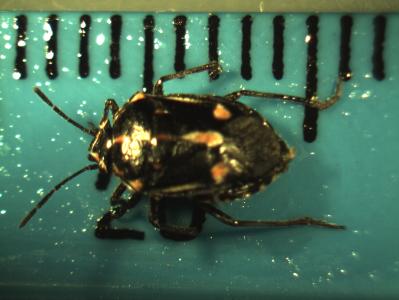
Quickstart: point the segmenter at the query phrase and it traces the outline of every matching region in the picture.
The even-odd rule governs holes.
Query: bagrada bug
[[[273,98],[309,106],[320,110],[328,108],[340,99],[343,82],[339,79],[333,96],[324,101],[286,95],[245,90],[237,91],[222,97],[218,96],[189,94],[163,94],[163,82],[207,70],[212,77],[221,70],[217,61],[211,63],[162,77],[157,81],[151,94],[137,92],[120,109],[113,98],[105,102],[104,114],[97,129],[87,129],[67,116],[56,106],[36,87],[35,92],[56,112],[70,123],[94,137],[89,148],[89,160],[96,162],[85,167],[65,179],[53,188],[20,223],[21,228],[30,220],[37,210],[47,202],[51,195],[67,182],[87,170],[99,169],[98,189],[105,189],[112,174],[118,176],[122,181],[111,196],[111,209],[98,220],[95,233],[98,238],[123,239],[144,239],[144,232],[131,229],[113,229],[110,222],[121,217],[138,203],[142,196],[147,196],[150,201],[150,222],[158,228],[163,236],[176,240],[187,240],[197,237],[205,220],[205,214],[209,214],[224,223],[233,226],[275,226],[314,225],[342,230],[343,226],[307,217],[282,221],[268,221],[260,220],[250,221],[236,220],[214,206],[217,201],[227,201],[253,194],[272,182],[278,174],[286,170],[288,162],[293,158],[293,152],[275,132],[270,124],[254,110],[237,101],[241,96],[250,96],[263,98]],[[168,224],[165,211],[169,204],[179,200],[192,203],[192,220],[190,225],[185,227]],[[123,199],[122,195],[128,187],[131,192],[130,200]],[[111,111],[113,120],[112,124],[108,116]]]

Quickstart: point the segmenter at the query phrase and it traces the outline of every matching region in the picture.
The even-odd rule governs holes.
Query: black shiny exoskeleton
[[[143,239],[145,233],[131,229],[116,229],[111,226],[112,220],[120,218],[129,209],[133,208],[144,195],[149,198],[151,209],[149,218],[152,224],[159,229],[163,236],[177,240],[187,240],[196,237],[201,229],[207,213],[226,224],[234,226],[274,226],[315,225],[339,229],[345,227],[306,217],[284,221],[248,221],[236,220],[215,207],[217,201],[228,201],[253,194],[272,182],[279,174],[285,170],[294,153],[278,135],[264,118],[251,108],[237,101],[242,96],[250,96],[266,98],[275,98],[321,109],[328,108],[338,100],[341,94],[341,79],[338,82],[335,94],[330,98],[324,101],[293,96],[244,90],[231,93],[223,97],[207,95],[183,94],[163,94],[163,82],[201,71],[209,71],[211,76],[217,74],[220,68],[216,61],[208,64],[163,77],[157,81],[151,94],[140,92],[133,95],[120,109],[113,99],[106,100],[104,114],[97,130],[87,129],[69,118],[58,108],[36,87],[35,92],[59,114],[69,122],[95,137],[89,148],[89,159],[95,163],[84,168],[65,179],[43,198],[21,223],[21,227],[25,225],[39,208],[46,203],[50,196],[69,180],[87,170],[99,169],[100,173],[96,186],[101,189],[106,188],[111,174],[118,176],[122,181],[111,197],[111,209],[97,222],[96,236],[100,238],[120,239],[124,238]],[[190,225],[185,227],[172,225],[167,222],[166,213],[169,204],[179,202],[192,204],[192,220]],[[127,188],[131,193],[130,199],[125,200],[122,196]]]

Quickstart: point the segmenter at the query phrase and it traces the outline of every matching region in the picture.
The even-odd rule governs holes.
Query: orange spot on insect
[[[161,134],[157,134],[155,138],[156,138],[157,141],[172,141],[177,139],[171,135],[163,133],[159,133]]]
[[[125,137],[124,135],[120,135],[120,136],[115,137],[113,141],[113,143],[122,143],[124,141]]]
[[[223,105],[219,103],[215,106],[215,107],[213,111],[213,116],[218,120],[226,120],[230,119],[232,115],[230,111]]]
[[[193,132],[186,134],[181,137],[185,140],[187,140],[196,143],[206,144],[209,147],[213,147],[221,145],[223,142],[223,137],[219,132],[213,131],[207,131],[203,132],[199,131],[197,132]]]
[[[215,164],[211,169],[211,175],[216,184],[218,184],[222,183],[230,171],[230,167],[225,163],[223,162],[222,162]]]
[[[130,100],[129,98],[129,102],[135,102],[141,100],[145,98],[145,94],[143,92],[140,92],[136,93]]]
[[[137,192],[141,191],[141,190],[143,187],[143,182],[139,179],[134,180],[128,181],[129,186],[135,191]]]

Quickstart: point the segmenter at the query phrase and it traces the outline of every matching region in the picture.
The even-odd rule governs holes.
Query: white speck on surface
[[[351,252],[352,257],[357,258],[358,260],[359,256],[358,252],[354,251]]]
[[[48,51],[46,54],[46,59],[51,60],[49,59],[53,59],[54,55],[54,52],[52,51]]]
[[[101,33],[102,34],[97,35],[96,40],[97,45],[101,46],[102,45],[104,44],[105,40],[105,35]]]
[[[349,112],[344,111],[343,113],[342,111],[342,115],[345,116],[349,116],[352,114]]]
[[[190,49],[191,45],[190,40],[190,35],[188,31],[187,30],[184,37],[185,39],[185,49]]]
[[[49,41],[51,38],[53,34],[53,32],[51,26],[46,22],[43,26],[43,28],[45,32],[43,35],[43,40],[45,41]]]
[[[35,192],[40,196],[42,196],[44,193],[44,189],[42,188],[39,189]]]
[[[26,46],[26,42],[23,40],[18,40],[17,46],[18,45],[20,47],[25,47]]]
[[[21,73],[19,72],[13,72],[12,76],[13,78],[13,79],[17,80],[21,78]]]
[[[368,91],[364,92],[361,96],[362,99],[366,99],[370,97],[371,93],[371,91]]]

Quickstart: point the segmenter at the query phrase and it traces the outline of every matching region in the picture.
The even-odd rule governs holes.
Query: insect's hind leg
[[[231,226],[238,227],[262,227],[260,226],[269,227],[277,227],[300,226],[318,226],[330,228],[335,229],[345,229],[346,226],[329,223],[323,220],[319,220],[308,217],[301,218],[289,220],[277,220],[273,221],[259,220],[238,220],[234,218],[213,206],[204,202],[200,207],[207,213],[208,213],[223,223]]]
[[[220,64],[216,61],[211,61],[213,62],[196,67],[184,70],[176,73],[163,76],[155,83],[152,93],[155,95],[163,95],[163,84],[165,81],[174,80],[172,79],[182,78],[188,75],[205,71],[209,71],[210,77],[212,78],[216,77],[221,70]]]
[[[202,226],[205,220],[205,213],[194,200],[193,202],[193,206],[191,224],[187,227],[172,225],[168,224],[166,216],[167,204],[170,203],[170,199],[166,198],[157,199],[151,198],[151,210],[149,218],[151,223],[160,230],[160,232],[163,237],[177,241],[186,241],[191,240],[198,236],[202,229]]]
[[[336,85],[334,94],[325,100],[320,101],[317,97],[313,97],[312,99],[308,100],[304,97],[272,93],[255,91],[251,90],[242,90],[233,92],[224,96],[226,100],[232,101],[236,101],[242,96],[247,96],[263,98],[276,99],[300,104],[315,108],[321,110],[327,109],[336,103],[340,98],[342,94],[343,82],[342,78],[339,76]]]
[[[128,210],[136,206],[136,204],[141,200],[141,195],[136,193],[131,196],[129,200],[126,201],[120,198],[127,187],[123,184],[120,184],[116,189],[113,194],[111,198],[111,209],[103,215],[103,217],[97,222],[97,226],[95,230],[95,234],[97,238],[106,239],[131,239],[144,240],[144,232],[131,229],[115,229],[110,226],[113,220],[121,218]]]

